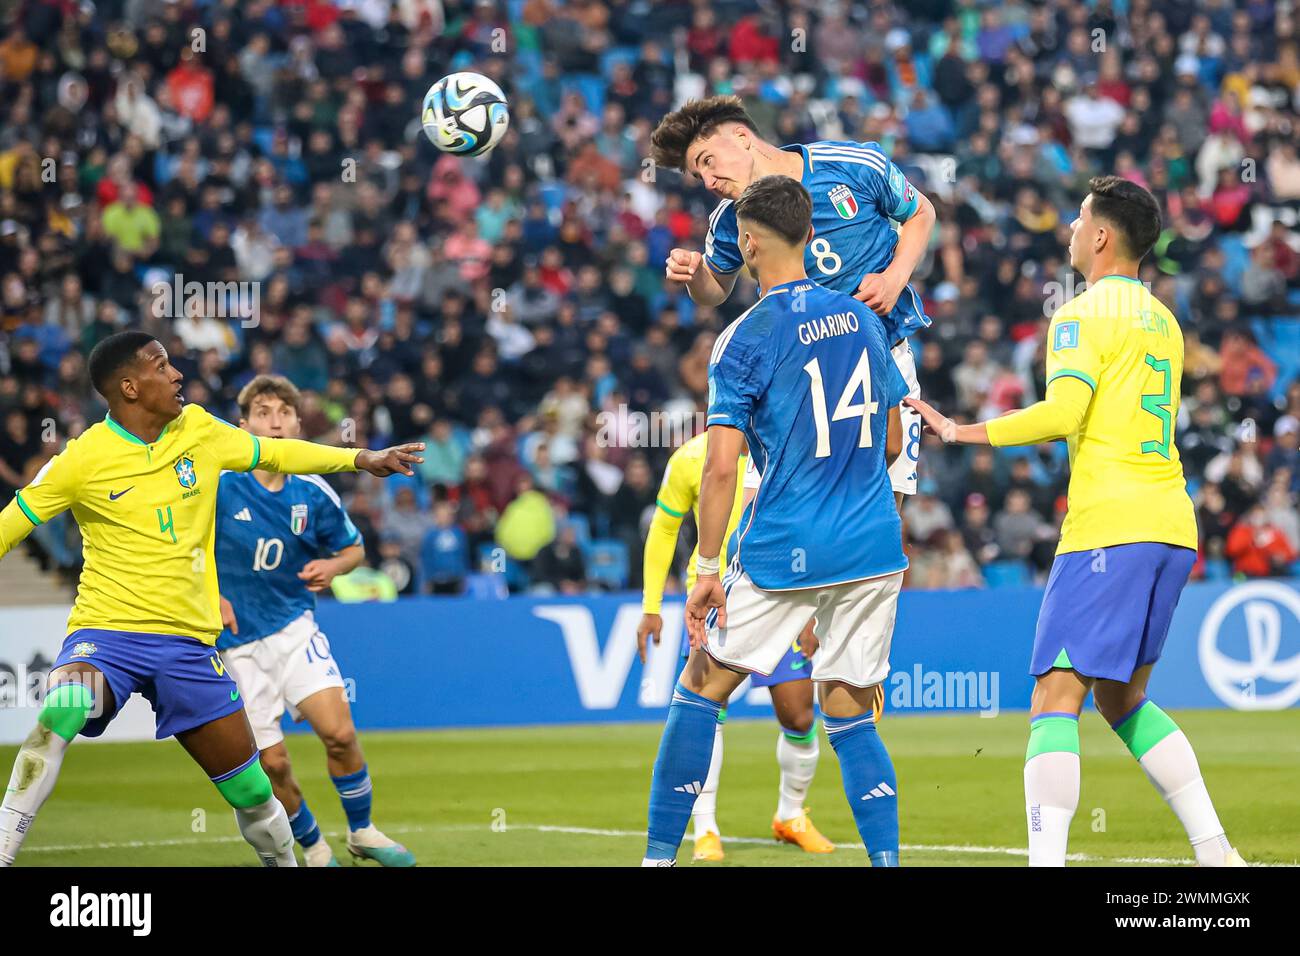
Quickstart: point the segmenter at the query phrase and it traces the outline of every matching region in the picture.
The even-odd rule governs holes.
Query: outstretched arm
[[[414,475],[409,465],[423,463],[423,458],[415,454],[424,450],[424,443],[409,443],[378,451],[338,448],[295,439],[277,439],[266,438],[258,440],[254,467],[270,471],[292,474],[322,474],[351,471],[366,471],[379,477],[385,477],[395,474]]]
[[[1029,445],[1058,440],[1076,432],[1081,425],[1092,397],[1092,388],[1088,383],[1071,376],[1060,376],[1049,384],[1046,399],[1029,407],[986,422],[960,425],[945,416],[921,399],[907,398],[904,403],[919,413],[931,431],[939,435],[945,443],[986,444],[1002,447],[1007,446]]]

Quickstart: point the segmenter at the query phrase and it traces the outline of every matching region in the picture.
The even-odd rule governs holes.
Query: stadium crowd
[[[641,543],[671,444],[645,422],[697,422],[713,339],[756,295],[747,279],[722,309],[698,307],[662,274],[669,248],[701,248],[713,200],[694,180],[649,165],[649,135],[659,117],[689,96],[740,94],[763,134],[780,141],[877,140],[939,210],[930,252],[913,278],[934,324],[915,338],[923,395],[954,417],[987,417],[1041,397],[1046,317],[1078,288],[1063,251],[1088,176],[1111,170],[1150,187],[1163,206],[1165,230],[1142,275],[1183,323],[1187,352],[1178,439],[1202,534],[1199,576],[1287,574],[1300,552],[1300,240],[1300,46],[1293,4],[1271,0],[927,0],[859,3],[606,0],[282,0],[25,0],[15,6],[0,41],[0,504],[105,409],[87,382],[85,354],[102,336],[131,325],[155,332],[185,375],[187,398],[235,421],[237,390],[260,372],[286,374],[301,390],[304,437],[369,445],[422,438],[429,448],[417,481],[338,480],[373,565],[342,587],[340,597],[435,592],[639,587]],[[1042,579],[1050,565],[1068,480],[1064,444],[1012,451],[946,449],[930,435],[922,440],[920,493],[906,505],[911,587],[997,586]],[[440,155],[420,133],[419,102],[434,79],[461,68],[489,74],[508,94],[513,119],[505,140],[483,161]],[[32,545],[45,563],[74,575],[80,547],[68,519],[39,528]],[[246,313],[172,294],[185,283],[244,283]]]

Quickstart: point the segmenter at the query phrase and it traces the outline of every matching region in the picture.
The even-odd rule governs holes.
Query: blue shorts
[[[1055,667],[1068,667],[1087,677],[1127,682],[1138,668],[1158,661],[1181,593],[1197,556],[1192,549],[1160,543],[1143,542],[1057,555],[1050,573],[1037,624],[1030,674],[1038,677]]]
[[[768,687],[789,682],[811,678],[811,669],[797,639],[786,652],[771,675],[767,676],[755,672],[750,674],[752,687]],[[684,641],[682,659],[683,665],[689,654],[689,643]]]
[[[215,648],[190,637],[95,629],[80,629],[68,635],[51,670],[70,663],[87,662],[102,672],[114,698],[111,711],[97,700],[97,708],[80,733],[87,737],[99,737],[132,694],[138,692],[150,702],[156,716],[156,739],[166,739],[243,709],[243,701],[234,680],[228,676]]]

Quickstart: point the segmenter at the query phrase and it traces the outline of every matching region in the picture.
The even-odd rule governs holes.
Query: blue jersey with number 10
[[[360,535],[335,492],[319,475],[285,476],[285,483],[277,493],[264,488],[252,473],[225,472],[219,482],[216,522],[216,560],[221,595],[230,601],[239,626],[238,635],[224,629],[216,645],[221,650],[273,635],[304,613],[315,608],[316,596],[298,576],[308,562],[331,555],[360,542]]]
[[[805,270],[815,282],[852,296],[866,274],[880,273],[891,264],[898,239],[895,224],[905,222],[915,214],[919,204],[917,191],[877,143],[824,141],[805,145],[783,146],[783,150],[800,153],[805,164],[801,182],[812,198],[814,237],[805,251]],[[705,246],[705,259],[713,273],[730,274],[742,266],[734,204],[724,199],[711,214]],[[932,324],[915,290],[908,284],[890,313],[882,318],[888,345]]]
[[[726,329],[715,344],[709,369],[709,425],[727,425],[744,431],[762,481],[756,496],[744,513],[728,551],[758,587],[769,590],[801,589],[849,582],[894,573],[908,567],[901,545],[901,526],[887,472],[885,453],[888,413],[907,395],[907,387],[889,352],[880,319],[864,304],[805,279],[774,286],[748,311]]]

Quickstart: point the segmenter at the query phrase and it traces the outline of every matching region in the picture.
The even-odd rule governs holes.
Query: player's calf
[[[297,867],[297,862],[293,852],[294,835],[286,812],[274,795],[270,780],[261,765],[258,752],[254,752],[243,764],[227,772],[210,779],[233,809],[241,833],[267,867]]]
[[[1126,712],[1119,712],[1114,705],[1116,698],[1122,698],[1120,691],[1103,691],[1103,684],[1112,682],[1098,682],[1094,696],[1099,710],[1141,766],[1150,781],[1170,807],[1184,827],[1199,866],[1217,866],[1239,865],[1238,856],[1229,843],[1204,783],[1195,754],[1187,738],[1172,719],[1153,702],[1143,697]]]
[[[877,698],[876,687],[861,688],[838,681],[827,681],[822,685],[823,723],[840,763],[845,794],[873,866],[898,866],[899,830],[896,773],[886,747],[877,730],[874,702]]]
[[[11,866],[36,814],[53,789],[68,745],[85,725],[95,706],[95,696],[85,684],[73,681],[56,684],[46,695],[37,719],[37,724],[20,748],[0,811],[0,866]]]

